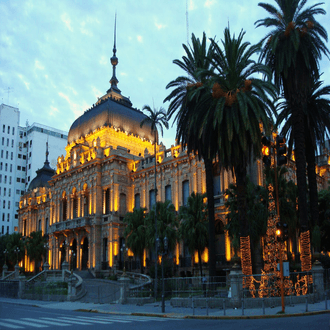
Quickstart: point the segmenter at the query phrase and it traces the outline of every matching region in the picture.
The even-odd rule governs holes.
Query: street
[[[116,329],[144,329],[149,326],[152,329],[175,329],[180,328],[181,330],[192,329],[204,329],[217,330],[221,327],[226,329],[242,329],[246,330],[253,329],[280,329],[301,330],[306,329],[311,330],[315,329],[320,330],[329,328],[330,314],[325,314],[310,316],[283,318],[223,320],[197,319],[178,319],[155,317],[109,314],[59,310],[12,304],[0,303],[0,329],[34,329],[41,328],[56,329],[59,327],[70,327],[70,329],[93,329],[97,326],[98,330],[113,328]]]

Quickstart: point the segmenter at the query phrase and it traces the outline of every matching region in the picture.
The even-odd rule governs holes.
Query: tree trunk
[[[201,279],[203,276],[202,265],[201,252],[201,251],[198,247],[198,258],[200,271]]]
[[[315,150],[312,143],[310,136],[307,131],[306,140],[306,153],[307,169],[308,177],[309,191],[310,203],[311,221],[312,227],[319,225],[318,197],[317,180],[316,174],[315,167]]]
[[[235,168],[235,172],[237,188],[237,194],[238,212],[238,216],[240,228],[240,232],[239,235],[240,237],[244,237],[248,236],[247,212],[247,205],[246,198],[247,194],[246,189],[246,173],[247,175],[246,167],[242,166],[238,166],[240,167]]]
[[[216,265],[215,244],[215,217],[214,202],[213,183],[212,160],[208,159],[204,159],[206,178],[206,185],[208,206],[209,228],[209,276],[216,276]]]

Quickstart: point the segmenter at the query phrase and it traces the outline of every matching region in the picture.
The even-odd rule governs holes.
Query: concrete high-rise
[[[36,175],[36,171],[41,166],[45,158],[46,144],[48,140],[49,152],[50,166],[56,167],[57,157],[61,154],[67,143],[67,133],[63,131],[35,123],[30,126],[23,127],[19,126],[20,122],[20,112],[18,108],[3,104],[0,107],[0,234],[11,233],[18,230],[18,217],[17,212],[19,205],[20,196],[27,190],[31,181]]]

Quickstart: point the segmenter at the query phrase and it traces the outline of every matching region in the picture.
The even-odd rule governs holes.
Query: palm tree
[[[317,152],[318,146],[324,145],[326,138],[329,138],[330,126],[330,103],[329,99],[330,91],[330,86],[326,86],[321,89],[322,81],[314,81],[311,90],[310,94],[307,99],[307,104],[305,118],[304,117],[305,140],[306,141],[305,148],[306,156],[309,191],[311,222],[311,226],[314,230],[319,231],[318,191],[317,189],[316,170],[316,160],[315,153]],[[278,117],[278,125],[281,126],[285,122],[280,133],[288,137],[289,145],[289,155],[291,152],[293,140],[292,112],[287,102],[282,102],[279,108],[281,112]],[[312,242],[314,247],[316,242]]]
[[[322,54],[329,55],[329,51],[323,41],[327,41],[327,31],[316,21],[315,16],[319,14],[325,14],[319,3],[305,9],[303,9],[308,0],[275,0],[278,8],[266,3],[258,3],[272,16],[269,18],[261,19],[256,22],[257,27],[262,26],[274,28],[262,40],[263,48],[261,54],[260,59],[265,61],[272,71],[275,84],[282,89],[285,98],[291,110],[292,116],[292,130],[295,147],[295,152],[297,181],[299,196],[299,216],[302,233],[308,230],[308,226],[306,170],[306,161],[305,146],[306,142],[305,133],[305,120],[307,112],[307,100],[312,88],[313,81],[318,80],[319,74],[319,64]]]
[[[37,273],[38,271],[38,267],[42,259],[46,252],[46,248],[45,245],[47,242],[46,236],[42,235],[42,231],[34,231],[36,232],[31,232],[28,238],[27,237],[26,246],[27,254],[30,258],[31,261],[34,261],[35,266],[34,268],[34,272]]]
[[[215,41],[211,39],[214,50],[212,61],[214,72],[210,72],[211,78],[209,82],[212,94],[207,96],[213,100],[213,105],[207,111],[202,126],[208,126],[207,118],[213,118],[213,126],[218,130],[217,153],[221,166],[227,170],[232,170],[236,177],[238,205],[238,215],[240,227],[240,237],[246,237],[248,233],[247,223],[247,183],[246,179],[247,167],[255,158],[260,157],[261,143],[261,133],[260,124],[268,135],[270,131],[270,124],[275,113],[273,102],[277,95],[277,90],[270,80],[270,70],[264,65],[255,62],[252,58],[260,49],[259,45],[251,45],[247,42],[242,42],[245,32],[241,31],[237,38],[231,37],[229,27],[224,30],[224,38],[221,49]],[[264,79],[257,78],[259,74],[264,75]]]
[[[192,256],[197,249],[198,255],[198,260],[200,271],[201,278],[203,276],[201,255],[203,251],[208,244],[208,227],[207,210],[206,206],[203,201],[207,194],[201,194],[193,192],[188,199],[187,206],[183,206],[180,210],[179,214],[179,218],[181,219],[179,230],[179,236],[182,241],[183,239],[185,243],[188,247],[189,251]]]
[[[203,118],[205,111],[210,105],[208,99],[204,98],[205,102],[203,103],[198,100],[202,94],[209,93],[207,85],[207,76],[201,74],[206,70],[211,70],[210,61],[212,54],[212,47],[207,48],[206,41],[206,36],[204,32],[201,40],[192,33],[191,46],[182,44],[186,55],[182,57],[182,61],[177,59],[172,62],[177,65],[184,71],[186,75],[178,77],[167,85],[166,88],[174,88],[164,101],[170,101],[168,112],[169,119],[175,114],[174,122],[177,122],[177,128],[176,137],[181,144],[187,146],[188,153],[195,153],[199,158],[204,160],[206,179],[206,186],[209,223],[209,276],[216,276],[215,240],[215,219],[212,164],[216,154],[217,147],[216,140],[217,142],[216,131],[211,127],[201,127],[201,122],[194,121],[195,125],[192,124],[192,118],[196,112]]]
[[[145,216],[146,208],[139,208],[132,211],[134,212],[127,212],[124,218],[123,222],[127,224],[127,226],[124,231],[124,236],[126,237],[126,241],[127,247],[131,249],[135,256],[138,256],[140,260],[141,273],[143,273],[143,254],[146,247],[146,235]]]
[[[154,134],[154,163],[155,161],[154,170],[154,180],[155,180],[154,184],[155,202],[157,202],[157,188],[156,167],[157,163],[156,154],[156,149],[158,142],[158,128],[163,136],[163,125],[167,130],[169,126],[166,113],[162,106],[159,110],[153,109],[153,110],[147,105],[143,106],[143,110],[147,111],[148,115],[141,121],[140,126],[141,128],[145,124],[151,124],[151,130]],[[156,244],[157,236],[157,212],[154,213],[155,219],[154,217],[155,229],[155,255],[157,259],[157,242]],[[155,300],[157,293],[157,266],[155,269]]]

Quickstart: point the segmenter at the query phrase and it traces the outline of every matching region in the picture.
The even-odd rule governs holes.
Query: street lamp
[[[166,312],[165,311],[165,303],[164,286],[164,265],[163,261],[164,257],[167,253],[168,247],[168,238],[165,236],[163,240],[163,250],[161,256],[162,254],[161,268],[162,266],[162,313]],[[157,243],[158,251],[160,251],[160,240],[161,239],[157,238]]]
[[[19,246],[18,248],[17,246],[14,250],[14,252],[17,256],[17,265],[18,263],[18,255],[20,252]]]
[[[8,252],[8,251],[6,248],[3,252],[5,256],[5,266],[6,264],[6,259]]]
[[[122,249],[120,249],[123,254],[124,265],[123,270],[123,274],[127,273],[126,272],[125,263],[125,257],[128,251],[128,249],[125,245],[125,243],[123,243],[122,247],[120,248]]]

